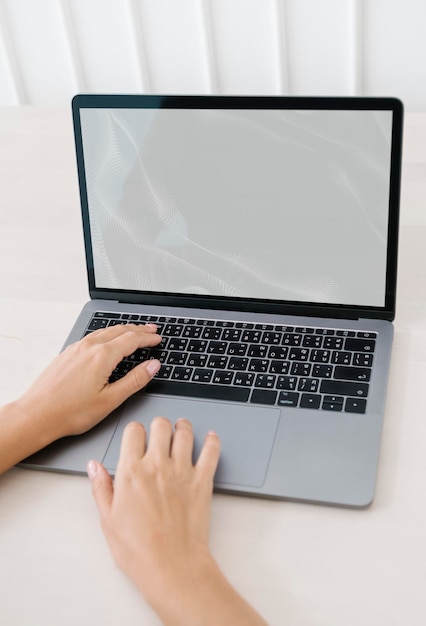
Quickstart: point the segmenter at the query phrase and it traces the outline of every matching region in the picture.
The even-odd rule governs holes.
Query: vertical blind
[[[388,95],[400,97],[409,110],[426,110],[426,38],[423,33],[426,20],[426,2],[422,0],[0,0],[0,105],[32,104],[37,105],[67,104],[75,93],[90,92],[107,93],[276,94],[301,95]]]

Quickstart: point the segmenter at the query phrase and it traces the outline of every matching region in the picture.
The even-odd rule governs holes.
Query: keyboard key
[[[329,365],[319,364],[314,364],[312,367],[312,375],[313,377],[324,378],[331,378],[332,376],[333,370],[333,366]]]
[[[177,352],[170,352],[166,362],[169,364],[180,365],[184,365],[188,356],[187,353]]]
[[[202,331],[202,335],[201,335],[203,339],[209,339],[218,340],[220,337],[222,333],[222,329],[217,327],[213,327],[207,326]]]
[[[236,323],[236,328],[243,329],[252,329],[254,328],[254,324],[253,323],[245,322],[238,322],[240,323]]]
[[[309,363],[297,362],[295,362],[291,364],[291,375],[296,376],[301,376],[308,377],[310,374],[311,369],[312,365]],[[286,372],[282,372],[280,373],[284,373]]]
[[[347,338],[345,341],[345,350],[355,352],[359,352],[370,353],[374,352],[375,346],[375,340],[371,339]]]
[[[321,395],[317,394],[305,393],[301,394],[300,407],[305,408],[312,408],[317,409],[320,407],[321,401]]]
[[[337,336],[348,337],[355,337],[356,334],[355,331],[343,330],[338,330],[336,333]]]
[[[311,351],[311,359],[313,362],[328,363],[330,359],[331,352],[328,350],[315,350],[315,349]]]
[[[259,374],[256,376],[255,383],[255,387],[264,388],[274,388],[276,380],[276,376],[275,375],[267,374]]]
[[[285,346],[300,346],[302,342],[302,334],[284,333],[283,336],[282,340],[282,344]]]
[[[267,356],[268,348],[267,346],[260,344],[248,344],[247,356],[252,357],[263,358]]]
[[[308,335],[303,337],[303,340],[302,345],[305,347],[318,348],[322,348],[323,338],[322,336],[314,335]]]
[[[323,397],[323,401],[327,403],[339,404],[343,405],[345,399],[341,396],[330,395],[326,395]]]
[[[239,357],[230,357],[228,367],[229,370],[236,370],[245,371],[247,368],[249,362],[249,358]]]
[[[217,400],[244,402],[248,401],[251,389],[243,387],[233,387],[210,384],[206,384],[191,382],[185,382],[169,380],[159,380],[155,377],[145,389],[144,393],[156,393],[168,395],[184,396],[200,398],[205,398]]]
[[[324,340],[323,347],[324,349],[341,350],[343,345],[343,339],[344,338],[332,336],[334,337],[325,337]]]
[[[172,324],[166,324],[163,329],[162,334],[166,336],[169,336],[180,337],[182,333],[183,327],[182,325]]]
[[[235,343],[231,342],[229,345],[227,352],[228,355],[245,356],[245,355],[247,351],[248,345],[244,343]]]
[[[281,374],[288,374],[290,366],[290,363],[287,361],[276,360],[272,360],[270,364],[270,368],[269,369],[270,373]],[[298,365],[302,365],[298,363],[293,363],[292,366]]]
[[[207,349],[207,351],[210,355],[212,353],[219,354],[223,354],[225,353],[228,346],[228,344],[224,341],[209,341]]]
[[[238,342],[240,339],[242,332],[241,330],[232,328],[226,328],[223,332],[222,339],[225,341],[229,341]]]
[[[288,355],[288,359],[292,361],[308,361],[309,357],[309,349],[301,348],[291,348],[289,351]]]
[[[292,390],[296,390],[298,378],[296,377],[282,376],[278,376],[277,379],[277,383],[276,385],[277,389]]]
[[[353,398],[347,398],[345,405],[345,412],[360,413],[365,413],[366,411],[366,401],[365,399]]]
[[[298,391],[303,391],[312,393],[316,393],[318,391],[319,383],[319,379],[307,378],[303,378],[303,377],[299,379],[298,387]]]
[[[265,359],[256,359],[254,358],[250,360],[250,361],[248,369],[252,372],[260,372],[264,373],[268,371],[269,365],[270,364],[269,360]]]
[[[143,314],[144,315],[140,315],[140,320],[144,322],[145,323],[156,323],[159,321],[159,317],[157,315]]]
[[[252,386],[253,383],[255,378],[255,374],[254,373],[246,372],[237,372],[235,375],[234,379],[233,384],[239,386]]]
[[[335,364],[348,365],[352,364],[351,363],[353,353],[345,351],[340,352],[338,351],[333,351],[331,359],[331,362]]]
[[[214,374],[212,383],[213,382],[217,384],[230,385],[232,382],[234,376],[234,372],[233,371],[225,370],[217,370]]]
[[[362,381],[368,382],[370,380],[371,370],[367,368],[355,367],[335,366],[334,377],[336,379]]]
[[[168,342],[167,346],[168,350],[173,351],[183,351],[185,350],[188,343],[187,339],[180,338],[176,338],[172,337]]]
[[[87,330],[92,331],[104,328],[108,325],[108,319],[100,318],[93,318],[90,323]]]
[[[208,357],[208,367],[216,369],[225,369],[227,365],[228,361],[229,358],[226,356],[213,354]]]
[[[192,380],[198,382],[209,383],[211,380],[213,375],[213,371],[212,369],[200,368],[196,368],[193,373]]]
[[[270,344],[279,345],[281,342],[283,336],[282,333],[268,331],[263,333],[262,339],[262,343],[266,344]]]
[[[162,379],[169,379],[173,370],[173,366],[165,365],[163,365],[154,377]]]
[[[274,330],[274,326],[270,324],[262,323],[257,323],[259,324],[255,324],[255,329],[266,331],[270,331]]]
[[[369,353],[354,353],[353,356],[353,365],[358,366],[370,367],[372,366],[373,358],[373,354]]]
[[[297,406],[299,400],[300,394],[296,392],[285,391],[281,391],[279,394],[277,404],[280,406],[293,406],[293,407]]]
[[[291,326],[283,325],[275,325],[275,330],[279,332],[286,332],[291,333],[295,332],[295,328]]]
[[[192,353],[190,353],[187,360],[187,366],[198,367],[202,367],[206,366],[208,357],[206,354]],[[210,364],[207,365],[210,367]]]
[[[242,333],[242,334],[240,338],[241,341],[249,343],[259,343],[261,339],[262,333],[258,330],[247,330]]]
[[[285,347],[271,346],[269,349],[268,353],[268,357],[271,359],[275,359],[282,360],[286,359],[288,354],[289,348]]]
[[[195,340],[190,340],[186,349],[190,352],[205,352],[207,348],[208,343],[207,340],[203,340],[193,339]]]
[[[117,319],[121,317],[121,314],[119,313],[109,312],[105,312],[99,311],[94,314],[94,318],[100,318]]]
[[[192,368],[186,367],[182,367],[176,366],[173,371],[171,377],[172,379],[177,380],[189,380],[191,377],[193,371]]]
[[[336,395],[353,396],[361,398],[367,396],[369,388],[369,384],[365,383],[351,382],[332,380],[323,379],[320,386],[320,392],[324,394]]]
[[[342,402],[329,402],[324,399],[322,405],[322,409],[331,411],[340,412],[343,410],[343,400],[342,398]]]
[[[265,389],[254,389],[250,398],[251,403],[272,405],[276,403],[275,402],[277,396],[277,392]]]
[[[182,336],[188,338],[194,338],[198,339],[201,335],[204,329],[200,326],[188,325],[190,326],[185,326],[182,333]]]

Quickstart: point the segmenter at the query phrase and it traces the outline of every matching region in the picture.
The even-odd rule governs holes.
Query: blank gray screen
[[[391,111],[157,109],[81,109],[81,124],[96,287],[103,288],[365,306],[384,306],[386,269],[392,117]]]

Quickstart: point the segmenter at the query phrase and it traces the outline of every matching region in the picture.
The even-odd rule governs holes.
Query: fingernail
[[[96,461],[90,460],[87,464],[87,471],[88,475],[91,480],[95,478],[97,474],[97,465]]]
[[[146,368],[148,372],[151,376],[154,376],[159,370],[161,366],[161,362],[157,360],[154,359],[147,362]]]

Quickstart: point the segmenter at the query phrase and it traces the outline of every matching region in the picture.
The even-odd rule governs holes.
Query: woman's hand
[[[83,433],[98,423],[131,395],[146,385],[162,365],[156,360],[147,361],[135,367],[120,380],[110,383],[109,379],[113,370],[122,359],[140,348],[157,346],[161,341],[161,336],[157,334],[155,325],[129,325],[116,326],[96,331],[68,347],[52,361],[27,391],[18,400],[0,408],[0,473],[58,438]]]
[[[219,460],[220,444],[218,436],[212,432],[208,433],[199,457],[194,466],[192,459],[194,438],[191,423],[185,419],[178,420],[174,430],[171,423],[163,417],[156,417],[151,424],[149,443],[146,447],[146,433],[143,425],[135,422],[128,424],[124,430],[120,456],[114,483],[103,466],[94,460],[88,464],[88,471],[103,530],[116,563],[134,582],[148,602],[167,626],[180,626],[230,624],[234,626],[264,626],[264,622],[227,582],[208,549],[209,523],[214,474]]]
[[[91,428],[134,393],[146,385],[160,368],[160,363],[156,360],[144,362],[134,368],[120,380],[110,383],[109,379],[113,370],[122,359],[140,348],[157,346],[161,340],[161,336],[156,333],[156,326],[148,324],[139,326],[130,324],[115,326],[93,332],[81,340],[69,346],[53,360],[19,401],[22,410],[37,409],[50,424],[52,432],[58,436],[80,434]]]

